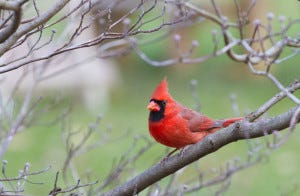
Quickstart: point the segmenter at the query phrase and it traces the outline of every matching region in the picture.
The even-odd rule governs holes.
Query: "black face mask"
[[[161,120],[164,116],[164,114],[166,106],[166,101],[162,100],[151,99],[150,102],[153,101],[159,105],[160,109],[159,111],[150,111],[149,120],[153,122],[157,122]]]

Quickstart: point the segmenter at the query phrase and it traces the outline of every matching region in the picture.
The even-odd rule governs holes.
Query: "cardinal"
[[[148,121],[149,131],[150,133],[156,141],[164,145],[175,148],[174,152],[175,151],[184,147],[191,144],[194,144],[200,141],[206,136],[220,129],[228,126],[233,123],[244,118],[241,117],[233,118],[222,120],[213,120],[206,116],[193,110],[186,107],[174,100],[168,91],[168,84],[166,78],[164,78],[157,87],[153,93],[147,108],[150,112]]]

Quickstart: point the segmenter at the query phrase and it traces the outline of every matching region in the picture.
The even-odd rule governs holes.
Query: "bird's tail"
[[[235,118],[225,119],[221,121],[223,122],[222,127],[227,127],[232,124],[240,120],[244,119],[244,117],[237,117]]]
[[[232,124],[240,120],[244,119],[244,117],[235,117],[237,118],[233,118],[220,120],[213,121],[212,125],[205,130],[213,130],[213,132],[220,129],[220,128],[224,128],[227,127]]]

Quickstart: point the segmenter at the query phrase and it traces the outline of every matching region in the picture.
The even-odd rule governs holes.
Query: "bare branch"
[[[258,70],[260,71],[255,70],[255,69],[249,60],[248,64],[249,68],[252,73],[256,75],[265,76],[271,80],[280,90],[286,94],[288,98],[289,98],[297,104],[300,104],[300,100],[295,96],[288,91],[280,82],[280,81],[276,80],[278,79],[270,73],[269,73],[268,69],[267,71],[262,71]]]
[[[225,129],[208,136],[202,141],[187,148],[184,154],[174,156],[163,162],[155,165],[141,174],[106,193],[103,192],[124,180],[128,172],[136,172],[135,163],[154,144],[141,136],[137,136],[128,150],[114,162],[106,178],[95,189],[90,187],[95,184],[86,174],[89,183],[82,184],[82,179],[76,165],[75,158],[107,143],[110,128],[98,135],[100,116],[85,129],[77,129],[67,122],[68,111],[56,116],[54,120],[43,124],[62,122],[63,138],[67,150],[62,172],[64,190],[59,185],[59,173],[56,174],[53,188],[49,194],[54,196],[60,193],[79,194],[87,194],[84,187],[89,186],[88,194],[111,195],[136,195],[149,186],[149,194],[173,195],[193,192],[212,185],[220,184],[216,194],[221,194],[228,189],[232,175],[261,161],[263,157],[258,155],[255,160],[251,154],[258,153],[250,138],[264,137],[266,145],[262,146],[269,151],[279,147],[289,139],[298,123],[300,116],[300,99],[296,91],[300,89],[300,84],[298,80],[287,86],[277,77],[273,67],[300,54],[300,42],[299,35],[294,35],[294,28],[300,24],[300,20],[281,16],[275,21],[273,12],[266,15],[267,23],[263,24],[263,19],[251,19],[253,9],[259,2],[252,0],[244,6],[240,1],[232,0],[231,10],[234,18],[215,0],[211,0],[208,9],[199,3],[182,0],[139,0],[125,8],[122,0],[107,2],[99,0],[82,0],[77,2],[68,0],[60,0],[43,11],[36,0],[32,0],[30,5],[33,16],[21,15],[27,9],[23,5],[29,0],[18,0],[12,1],[0,0],[0,56],[7,57],[0,66],[0,74],[24,68],[24,75],[18,78],[7,102],[0,94],[0,120],[1,138],[0,159],[4,156],[14,136],[21,131],[37,122],[38,118],[48,112],[51,106],[38,107],[42,98],[35,98],[34,92],[39,83],[97,57],[119,57],[134,52],[147,63],[153,66],[160,67],[178,64],[188,64],[201,63],[218,56],[225,55],[235,62],[247,66],[251,74],[269,79],[279,92],[255,111],[246,116],[245,120]],[[203,178],[203,172],[199,171],[197,184],[192,183],[174,188],[180,172],[174,173],[189,164],[236,140],[246,140],[249,150],[249,154],[245,162],[234,161],[216,170],[214,177],[207,180]],[[36,173],[29,173],[29,167],[27,163],[17,177],[9,177],[6,171],[6,162],[3,161],[1,180],[7,186],[4,193],[0,186],[0,195],[11,193],[22,195],[25,183],[40,184],[26,178]],[[184,38],[185,34],[179,31],[189,27],[193,28],[204,21],[213,27],[209,32],[212,48],[201,48],[199,37],[192,38],[186,43]],[[44,75],[45,71],[58,61],[64,61],[66,57],[74,51],[90,47],[98,48],[83,59],[57,71]],[[159,60],[151,58],[144,50],[146,44],[157,43],[164,40],[171,41],[174,56]],[[294,103],[293,108],[272,118],[259,118],[286,97]],[[20,105],[13,101],[19,86],[23,82],[26,74],[33,70],[34,74],[32,83]],[[192,95],[196,104],[196,110],[200,110],[200,103],[196,93],[197,80],[191,80]],[[102,28],[97,34],[89,35],[82,40],[80,38],[98,25]],[[232,106],[236,115],[240,113],[234,96],[231,96]],[[171,174],[168,184],[164,188],[158,181]],[[122,3],[122,13],[115,17],[116,8]],[[141,138],[147,142],[140,149],[137,142]],[[99,137],[96,142],[89,142],[95,132]],[[62,23],[64,28],[58,28],[58,33],[54,28]],[[68,178],[67,171],[73,178],[70,184]],[[25,50],[21,52],[14,52],[23,47]],[[204,54],[199,55],[198,50],[203,50]],[[288,127],[282,135],[278,133]],[[12,106],[7,108],[9,101]],[[151,37],[155,33],[159,36]],[[65,9],[67,4],[71,6]],[[42,54],[42,50],[48,51]]]
[[[0,1],[0,9],[8,10],[12,10],[13,12],[12,17],[8,17],[9,19],[11,18],[11,22],[5,28],[5,29],[0,31],[0,43],[2,43],[15,32],[18,28],[20,24],[21,20],[22,12],[21,7],[24,3],[28,1],[29,0],[20,0],[16,1],[12,1],[14,2],[8,1],[10,2],[4,1]]]
[[[41,14],[41,15],[30,22],[23,25],[24,26],[19,27],[17,31],[12,35],[1,45],[0,46],[0,56],[1,56],[13,46],[19,38],[32,30],[45,23],[49,20],[63,8],[70,0],[63,0],[59,1],[52,7],[47,11],[46,12]],[[6,72],[1,70],[0,72]]]
[[[81,184],[80,180],[78,180],[76,184],[72,186],[68,187],[64,189],[61,188],[57,186],[59,174],[59,172],[57,172],[56,175],[54,184],[54,188],[50,191],[49,196],[55,196],[61,193],[71,193],[73,195],[71,192],[80,188],[90,186],[98,183],[98,181],[88,183],[84,184]]]
[[[183,156],[177,155],[172,156],[165,162],[157,164],[142,173],[124,184],[114,188],[114,189],[104,194],[105,195],[130,195],[134,193],[138,193],[143,190],[150,185],[159,180],[173,173],[183,167],[205,156],[210,153],[214,152],[223,146],[232,142],[239,140],[259,137],[264,136],[264,132],[269,134],[276,130],[283,130],[290,126],[290,122],[295,112],[296,108],[294,108],[284,113],[272,118],[260,120],[250,123],[251,122],[244,121],[237,123],[233,126],[226,128],[208,136],[198,143],[187,148]],[[299,122],[299,117],[296,121]]]
[[[12,195],[9,193],[18,194],[24,192],[24,187],[25,183],[31,183],[29,184],[40,185],[44,183],[40,182],[34,182],[28,179],[32,176],[39,176],[39,175],[49,171],[51,167],[49,165],[47,168],[37,171],[29,172],[30,164],[28,163],[25,164],[23,169],[20,170],[18,176],[14,177],[8,177],[7,173],[6,172],[6,168],[8,163],[5,159],[2,163],[2,178],[0,178],[1,185],[0,194],[3,195]]]
[[[272,107],[281,100],[287,96],[287,94],[283,91],[281,91],[281,92],[272,97],[271,99],[264,104],[258,109],[254,112],[249,114],[247,117],[250,122],[252,122],[256,119],[260,117],[261,115],[265,113]],[[298,81],[296,81],[290,85],[286,90],[287,91],[291,93],[295,92],[296,90],[300,89],[300,82]]]

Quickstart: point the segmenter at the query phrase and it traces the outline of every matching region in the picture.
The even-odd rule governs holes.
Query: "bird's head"
[[[164,78],[156,88],[152,95],[149,103],[147,107],[148,110],[150,110],[150,120],[154,121],[158,121],[162,119],[164,116],[164,115],[168,101],[169,103],[173,100],[168,91],[168,84],[166,78]]]

